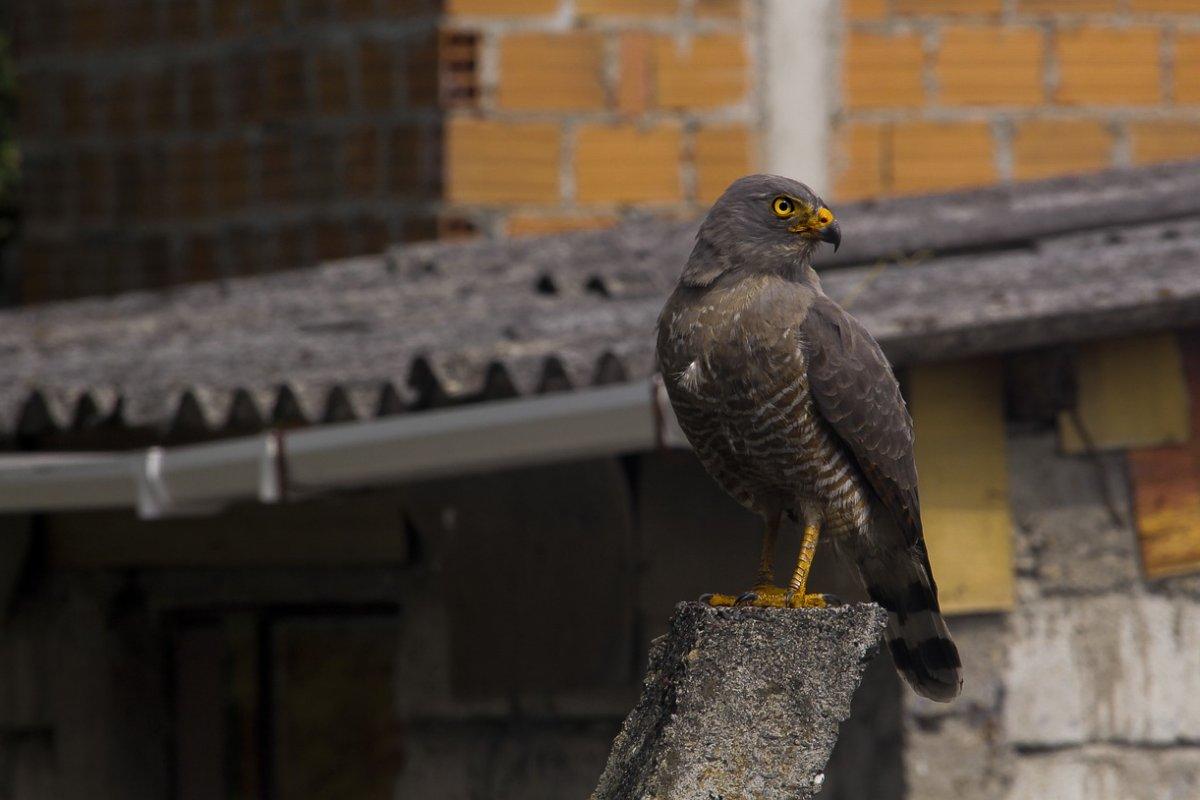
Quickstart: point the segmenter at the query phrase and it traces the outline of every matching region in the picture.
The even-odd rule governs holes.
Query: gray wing
[[[801,327],[803,342],[807,355],[809,384],[818,411],[852,452],[862,473],[903,532],[907,543],[924,549],[913,447],[912,422],[892,371],[878,344],[861,324],[826,296],[818,295]]]

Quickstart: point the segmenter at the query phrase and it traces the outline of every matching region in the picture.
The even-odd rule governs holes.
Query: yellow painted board
[[[1014,605],[1013,528],[1009,503],[1001,363],[995,359],[919,366],[909,371],[909,396],[916,434],[916,456],[924,532],[943,610],[950,614],[1010,610]]]
[[[1119,449],[1181,443],[1188,440],[1190,432],[1190,404],[1178,341],[1173,333],[1158,334],[1093,342],[1081,347],[1077,362],[1078,412],[1082,422],[1097,449]],[[1076,454],[1087,450],[1070,415],[1063,413],[1058,422],[1060,447],[1065,453]]]

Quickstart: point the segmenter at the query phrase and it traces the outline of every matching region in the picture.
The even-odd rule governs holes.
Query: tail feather
[[[934,700],[947,702],[957,697],[961,689],[961,659],[939,609],[936,587],[923,552],[915,554],[907,553],[897,559],[887,559],[887,563],[872,559],[860,563],[860,571],[869,596],[889,612],[887,632],[888,646],[897,669],[916,693]]]
[[[958,696],[961,688],[961,662],[956,646],[950,636],[941,614],[935,611],[923,611],[909,616],[902,622],[897,614],[890,614],[887,633],[889,649],[897,669],[917,693],[934,700],[947,702]]]

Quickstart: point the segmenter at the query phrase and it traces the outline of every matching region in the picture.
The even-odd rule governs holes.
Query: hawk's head
[[[732,183],[713,205],[700,227],[697,244],[684,275],[684,282],[699,285],[710,283],[719,275],[738,268],[756,271],[789,271],[810,260],[812,253],[821,242],[832,244],[836,250],[841,241],[840,227],[833,213],[806,184],[780,176],[759,174],[743,177]]]

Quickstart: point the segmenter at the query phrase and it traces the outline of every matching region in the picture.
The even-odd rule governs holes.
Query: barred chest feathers
[[[714,292],[710,302],[666,310],[660,330],[660,364],[679,422],[705,466],[738,502],[758,512],[778,502],[806,517],[818,516],[829,532],[847,531],[866,532],[868,506],[863,484],[849,454],[815,408],[809,389],[805,351],[795,316],[786,321],[777,313],[762,313],[763,305],[779,308],[777,296],[761,306],[762,291],[730,296]],[[808,310],[789,302],[784,307],[794,312]]]

